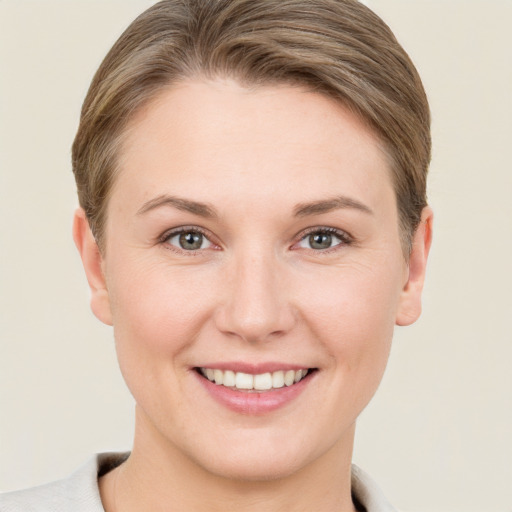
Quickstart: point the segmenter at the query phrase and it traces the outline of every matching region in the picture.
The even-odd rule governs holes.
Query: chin
[[[252,456],[247,456],[241,457],[239,454],[231,459],[204,462],[203,468],[210,473],[218,477],[233,481],[258,482],[264,482],[275,481],[286,478],[296,473],[308,463],[305,461],[284,459],[281,454],[277,457],[258,449],[259,453]]]
[[[284,436],[282,431],[265,433],[263,428],[255,431],[245,432],[236,439],[232,436],[220,437],[215,437],[219,442],[212,446],[205,443],[194,447],[194,453],[189,452],[188,456],[209,473],[218,477],[234,481],[259,482],[281,480],[298,473],[312,464],[316,460],[329,451],[332,445],[325,436],[319,439],[316,445],[310,442],[302,435],[292,436],[288,430]]]

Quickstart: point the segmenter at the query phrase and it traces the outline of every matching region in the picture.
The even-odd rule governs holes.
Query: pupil
[[[200,248],[202,244],[203,235],[201,233],[189,232],[187,233],[182,233],[179,238],[180,245],[183,249],[190,250],[195,250]]]
[[[316,234],[310,235],[309,239],[310,241],[310,246],[314,249],[328,249],[331,245],[332,239],[332,235],[325,233],[318,233]]]

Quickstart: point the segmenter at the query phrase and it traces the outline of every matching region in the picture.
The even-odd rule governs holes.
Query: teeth
[[[237,389],[241,389],[248,390],[253,389],[253,383],[254,379],[253,375],[248,374],[240,372],[237,372],[236,375],[235,382],[235,386]]]
[[[241,372],[223,371],[218,369],[204,368],[199,368],[202,375],[215,384],[242,390],[253,390],[262,391],[281,388],[285,386],[290,386],[302,380],[308,373],[307,369],[298,370],[278,371],[271,373],[267,373],[254,375]]]
[[[289,386],[293,384],[295,379],[295,372],[294,370],[290,370],[286,372],[284,376],[284,384],[287,386]]]
[[[214,369],[214,380],[216,384],[221,385],[223,384],[223,372],[220,370],[216,369],[215,371]]]
[[[225,370],[222,384],[225,386],[231,387],[236,385],[236,377],[234,372],[232,371],[226,371]]]
[[[254,376],[254,389],[259,390],[270,390],[272,387],[272,381],[273,383],[272,374],[270,373],[266,373],[264,374],[259,374]]]
[[[294,381],[296,383],[302,379],[306,375],[308,370],[299,370],[295,372]]]
[[[275,388],[280,388],[284,386],[284,372],[282,371],[277,371],[272,374],[272,387]]]

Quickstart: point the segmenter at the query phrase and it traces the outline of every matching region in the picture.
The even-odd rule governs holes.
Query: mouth
[[[315,368],[304,368],[296,370],[280,370],[256,374],[226,370],[215,368],[197,367],[195,369],[198,374],[214,384],[233,390],[251,393],[258,393],[277,390],[282,388],[294,386],[305,379],[315,371]]]
[[[299,396],[314,385],[315,377],[319,370],[318,368],[310,368],[274,362],[255,364],[243,362],[234,363],[214,363],[210,366],[193,367],[195,375],[208,395],[221,405],[238,414],[254,416],[259,416],[302,402],[297,402]]]

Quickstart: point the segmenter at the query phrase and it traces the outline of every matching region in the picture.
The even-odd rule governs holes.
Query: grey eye
[[[179,243],[181,247],[186,250],[195,250],[200,249],[203,241],[203,235],[200,233],[188,232],[190,233],[183,233],[179,235]]]
[[[327,231],[314,231],[307,235],[299,242],[298,246],[302,248],[315,250],[319,251],[329,249],[348,242],[348,241],[344,239],[342,234],[338,234]]]
[[[330,248],[332,246],[332,242],[333,236],[328,233],[314,233],[308,236],[308,241],[311,248],[319,250]]]
[[[181,232],[169,237],[168,243],[186,251],[193,251],[207,248],[212,245],[210,241],[201,233],[197,231],[190,230]]]

